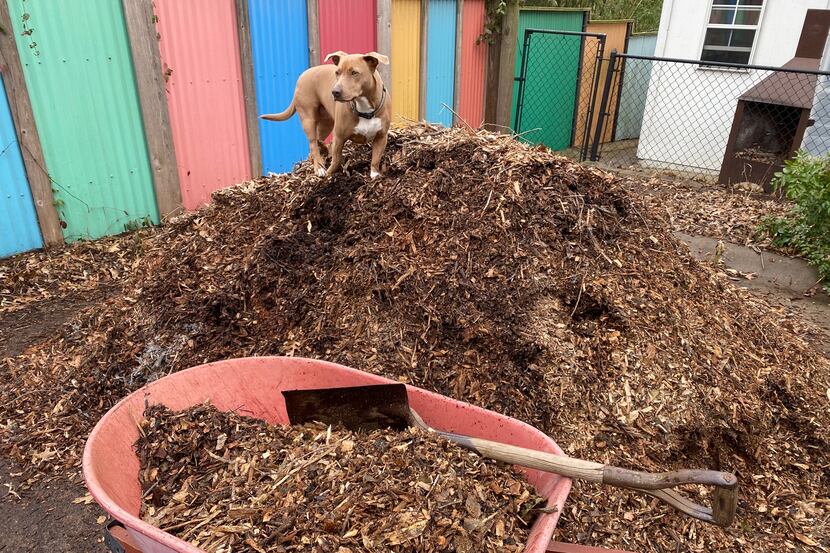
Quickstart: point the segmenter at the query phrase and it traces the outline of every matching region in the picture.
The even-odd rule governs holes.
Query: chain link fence
[[[596,126],[598,119],[597,110],[602,73],[602,59],[604,54],[605,36],[601,34],[528,29],[523,36],[520,75],[517,79],[516,101],[512,117],[512,127],[522,140],[536,144],[544,144],[554,150],[569,150],[584,161],[589,155],[591,129]]]
[[[729,183],[750,182],[762,185],[769,191],[770,178],[802,147],[814,155],[823,155],[830,151],[830,74],[811,69],[809,63],[818,61],[797,59],[781,68],[690,61],[613,53],[605,65],[604,88],[598,109],[599,121],[592,137],[593,160],[613,168],[637,168],[667,170],[695,178]]]

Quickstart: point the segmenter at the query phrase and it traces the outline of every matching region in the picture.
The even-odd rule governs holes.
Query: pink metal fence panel
[[[166,77],[167,96],[184,206],[188,210],[209,202],[212,191],[250,179],[251,171],[243,95],[237,26],[234,0],[155,0],[163,70]]]
[[[362,53],[376,50],[376,0],[318,0],[318,13],[321,63],[328,53],[340,50],[350,53]]]
[[[483,33],[485,20],[485,0],[465,0],[463,4],[462,25],[462,39],[460,71],[461,75],[459,97],[459,117],[475,128],[483,122],[484,106],[485,72],[487,48],[486,43],[476,44],[477,38]]]

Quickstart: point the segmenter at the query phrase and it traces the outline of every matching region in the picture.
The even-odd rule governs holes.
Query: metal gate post
[[[584,130],[583,143],[580,149],[580,162],[584,162],[587,158],[588,154],[588,145],[591,140],[590,134],[591,124],[595,111],[599,84],[599,80],[601,73],[606,37],[606,35],[601,35],[598,39],[598,51],[596,61],[596,68],[591,89],[591,97]]]
[[[608,105],[613,78],[618,56],[617,50],[613,49],[610,55],[609,64],[603,89],[603,93],[599,109],[599,114],[591,151],[591,161],[599,161],[599,148],[602,136],[602,131],[604,127],[606,118],[609,114],[608,109]]]
[[[533,31],[532,29],[526,29],[524,34],[520,75],[517,79],[519,83],[517,94],[517,101],[515,127],[514,132],[519,135],[521,131],[521,122],[523,103],[524,85],[526,77],[528,53],[530,38]]]

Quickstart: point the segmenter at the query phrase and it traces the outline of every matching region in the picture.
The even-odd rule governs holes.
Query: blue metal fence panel
[[[617,125],[614,138],[615,141],[634,139],[639,137],[642,125],[653,62],[644,60],[634,60],[626,65],[626,71],[624,76],[617,118]],[[629,38],[627,53],[634,55],[651,56],[655,53],[657,38],[656,33],[646,35],[633,35]]]
[[[249,0],[249,12],[257,105],[259,114],[281,112],[289,105],[292,99],[297,78],[308,66],[308,27],[306,0]],[[259,120],[259,128],[264,174],[290,172],[294,164],[308,156],[308,143],[297,115],[284,122]]]
[[[14,254],[42,247],[42,241],[31,194],[4,85],[0,76],[0,131],[0,258]]]
[[[426,120],[430,122],[451,126],[453,121],[453,114],[451,110],[453,106],[454,93],[457,16],[457,5],[456,0],[429,0],[428,10],[427,53]]]

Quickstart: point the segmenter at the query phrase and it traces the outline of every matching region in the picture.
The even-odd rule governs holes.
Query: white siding
[[[644,164],[656,167],[686,166],[710,170],[713,174],[719,171],[731,127],[738,96],[765,76],[755,72],[741,73],[699,68],[695,65],[664,63],[655,63],[649,89],[638,152]],[[751,64],[779,67],[794,57],[807,9],[830,9],[830,0],[767,0]],[[697,60],[700,56],[711,0],[664,0],[655,56]]]

